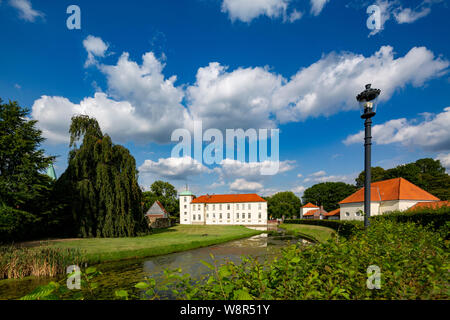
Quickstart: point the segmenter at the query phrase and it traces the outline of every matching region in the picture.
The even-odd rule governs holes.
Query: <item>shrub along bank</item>
[[[443,240],[440,232],[410,222],[400,223],[386,219],[374,220],[369,229],[356,231],[349,239],[342,237],[333,238],[326,242],[313,245],[293,245],[283,250],[281,257],[272,261],[259,262],[256,258],[243,258],[241,263],[236,264],[232,262],[221,264],[214,260],[210,262],[202,261],[211,270],[210,274],[200,280],[194,279],[178,270],[164,272],[167,278],[160,284],[151,278],[136,284],[136,291],[116,290],[117,298],[156,299],[164,297],[160,292],[169,291],[178,299],[224,299],[228,300],[243,299],[389,299],[450,299],[450,293],[448,289],[450,282],[448,270],[450,266],[448,241]],[[63,298],[58,292],[58,285],[51,283],[46,287],[37,289],[25,298],[36,299],[45,299],[47,294],[55,298]],[[380,288],[371,290],[367,287],[368,275],[368,267],[376,265],[380,268]]]

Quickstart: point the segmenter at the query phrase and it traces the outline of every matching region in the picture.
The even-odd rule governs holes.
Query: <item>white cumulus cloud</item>
[[[101,38],[90,35],[84,40],[83,41],[83,45],[88,54],[88,57],[85,63],[85,67],[92,65],[97,63],[96,58],[97,57],[104,57],[107,50],[109,46],[104,42]]]
[[[243,191],[247,192],[252,191],[257,191],[263,188],[263,186],[261,183],[248,181],[244,179],[240,178],[239,178],[230,184],[230,190],[235,191]]]
[[[422,122],[416,123],[408,120],[404,118],[391,120],[383,124],[373,126],[372,134],[374,142],[381,145],[395,143],[399,143],[406,146],[415,146],[423,148],[424,150],[437,151],[446,151],[450,150],[450,107],[446,107],[441,113],[434,115],[427,114],[425,118]],[[358,133],[347,137],[343,142],[348,145],[355,143],[361,143],[364,138],[364,131]]]
[[[9,5],[18,10],[19,14],[19,17],[24,20],[29,22],[33,22],[38,18],[43,18],[44,14],[41,12],[32,8],[32,4],[31,4],[30,0],[9,0]]]
[[[311,13],[316,16],[320,14],[327,2],[329,2],[329,0],[310,0],[311,4]]]
[[[184,179],[188,177],[210,172],[210,170],[202,164],[196,160],[190,157],[175,158],[169,157],[171,158],[162,158],[157,161],[145,160],[143,164],[139,168],[140,173],[151,173],[165,178],[178,179]]]
[[[289,0],[223,0],[221,8],[222,12],[227,13],[230,19],[233,21],[239,20],[248,23],[260,16],[266,16],[273,19],[282,17],[284,22],[293,22],[301,18],[302,14],[295,9],[290,13],[288,13],[288,8],[291,1]]]
[[[446,169],[447,173],[449,173],[450,171],[450,153],[442,153],[438,155],[437,158]]]

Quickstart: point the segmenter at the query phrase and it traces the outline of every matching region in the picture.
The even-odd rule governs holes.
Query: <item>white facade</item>
[[[194,196],[190,195],[191,196],[180,195],[180,224],[217,225],[267,225],[267,202],[243,202],[221,203],[192,203]]]
[[[419,202],[434,202],[432,201],[410,200],[391,200],[387,201],[371,201],[371,216],[382,215],[382,214],[394,211],[404,211],[408,209],[414,205]],[[340,220],[364,220],[364,215],[362,214],[364,210],[364,202],[358,202],[354,203],[350,203],[340,204]]]

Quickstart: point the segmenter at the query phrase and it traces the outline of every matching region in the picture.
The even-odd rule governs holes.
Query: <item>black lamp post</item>
[[[381,92],[381,89],[372,89],[370,84],[366,84],[366,90],[358,94],[356,98],[360,105],[361,111],[361,118],[365,120],[365,174],[364,197],[364,226],[367,228],[369,225],[369,221],[371,210],[370,203],[371,205],[371,144],[372,146],[371,137],[371,130],[372,122],[371,118],[376,114],[376,106],[377,99]]]

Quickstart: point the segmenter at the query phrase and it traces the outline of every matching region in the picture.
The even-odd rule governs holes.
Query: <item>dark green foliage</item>
[[[308,299],[349,299],[353,300],[370,299],[450,299],[448,288],[450,277],[448,270],[449,253],[447,244],[439,234],[412,223],[398,223],[385,220],[374,222],[368,230],[360,230],[348,240],[344,238],[331,239],[327,243],[304,246],[293,245],[283,250],[282,257],[273,261],[266,260],[262,262],[255,258],[244,258],[241,264],[230,262],[224,265],[204,262],[212,271],[205,279],[193,283],[187,276],[174,277],[172,273],[168,278],[177,279],[172,288],[176,289],[178,299],[226,300],[241,299],[278,299],[285,300]],[[381,288],[372,290],[367,288],[368,273],[367,268],[372,265],[379,266],[381,274]]]
[[[450,223],[450,207],[445,206],[440,208],[436,209],[423,208],[415,210],[409,211],[398,211],[392,212],[378,216],[371,217],[371,221],[380,220],[387,220],[404,223],[407,222],[412,222],[423,226],[430,227],[434,230],[437,230],[444,227],[448,227]]]
[[[338,232],[339,235],[347,238],[353,235],[358,231],[364,229],[363,223],[360,221],[353,221],[331,220],[317,220],[295,219],[285,220],[284,223],[289,224],[297,224],[314,225],[326,227],[330,228]]]
[[[75,148],[70,151],[68,167],[57,183],[59,196],[64,198],[73,219],[73,231],[76,235],[84,237],[117,237],[134,236],[146,230],[146,226],[141,204],[142,194],[137,181],[138,175],[134,158],[127,149],[122,146],[113,144],[109,136],[103,134],[96,120],[87,116],[73,116],[70,131],[70,146]],[[77,148],[76,143],[83,136],[82,144]]]
[[[21,108],[16,102],[2,103],[0,98],[0,242],[18,241],[51,234],[57,229],[58,217],[55,213],[58,205],[49,200],[54,184],[52,180],[45,174],[45,170],[54,159],[45,155],[44,150],[40,149],[40,145],[44,140],[41,131],[36,128],[36,121],[28,120],[29,110]]]
[[[445,168],[441,165],[440,161],[429,158],[423,158],[425,159],[420,159],[413,163],[402,165],[386,170],[380,167],[372,168],[372,180],[373,182],[401,177],[407,180],[439,198],[442,200],[450,200],[450,176],[445,173]],[[364,186],[364,180],[365,174],[363,170],[356,180],[357,187],[360,188]]]
[[[326,211],[331,211],[335,209],[339,208],[338,202],[339,202],[348,196],[354,193],[358,189],[354,186],[341,182],[326,182],[317,184],[305,190],[304,194],[302,198],[305,204],[309,202],[319,206],[322,205]]]
[[[143,193],[144,211],[145,213],[153,204],[156,200],[159,200],[171,217],[179,216],[179,202],[177,198],[177,190],[173,185],[168,182],[158,180],[153,183],[150,188],[150,191],[144,192]]]
[[[267,197],[266,199],[268,203],[268,213],[269,217],[276,218],[281,218],[284,216],[288,218],[299,215],[299,211],[302,204],[300,199],[292,192],[288,191],[282,192],[277,193],[270,197]]]

